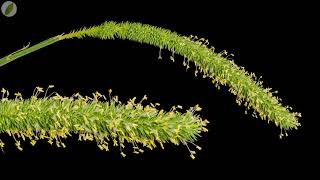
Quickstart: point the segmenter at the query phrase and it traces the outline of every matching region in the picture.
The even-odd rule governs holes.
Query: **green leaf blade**
[[[6,16],[10,14],[13,10],[14,6],[14,3],[11,2],[7,7],[4,13]]]

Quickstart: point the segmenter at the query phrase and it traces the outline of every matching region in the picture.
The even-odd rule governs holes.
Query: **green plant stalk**
[[[5,65],[6,64],[24,56],[40,49],[47,46],[59,41],[60,40],[61,40],[60,36],[56,36],[51,38],[50,38],[37,44],[30,47],[27,46],[8,55],[0,59],[0,67]]]

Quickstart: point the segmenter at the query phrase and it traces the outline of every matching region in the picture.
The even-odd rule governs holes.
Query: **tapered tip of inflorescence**
[[[164,149],[164,143],[171,143],[177,145],[182,144],[186,146],[189,151],[192,158],[194,158],[195,151],[190,149],[189,145],[194,145],[197,150],[202,149],[195,142],[202,132],[206,132],[207,120],[203,120],[195,113],[202,109],[197,105],[189,109],[182,113],[182,106],[173,106],[170,111],[159,110],[160,103],[151,104],[144,106],[142,105],[143,101],[148,99],[146,95],[137,103],[136,98],[132,98],[125,103],[120,102],[117,96],[112,96],[112,90],[108,90],[108,97],[98,92],[92,93],[91,97],[87,96],[83,96],[78,93],[74,94],[70,97],[64,97],[55,92],[47,93],[55,86],[51,85],[46,89],[36,86],[31,97],[25,100],[20,92],[14,93],[14,99],[9,99],[10,93],[6,89],[2,88],[2,97],[0,103],[0,133],[6,133],[15,140],[15,146],[22,151],[23,149],[21,141],[28,140],[33,147],[40,140],[44,140],[51,144],[65,149],[66,145],[62,140],[73,134],[78,134],[78,141],[95,141],[100,150],[109,151],[109,146],[118,147],[122,157],[126,156],[124,148],[128,144],[133,147],[133,154],[139,154],[144,152],[143,148],[153,149],[159,146]],[[5,143],[0,139],[0,148],[4,150]]]
[[[195,66],[194,75],[197,77],[198,72],[202,73],[202,77],[210,79],[216,88],[220,89],[220,86],[229,86],[229,91],[236,96],[236,102],[239,106],[244,105],[246,109],[245,113],[252,110],[252,116],[256,118],[260,117],[262,120],[266,120],[273,123],[280,128],[280,139],[288,135],[287,132],[293,129],[297,129],[301,125],[298,119],[303,116],[298,112],[292,112],[292,107],[282,105],[281,99],[275,95],[278,91],[272,91],[272,88],[267,88],[263,86],[262,77],[257,78],[255,74],[247,72],[244,67],[236,65],[233,60],[234,54],[229,53],[225,50],[218,53],[216,52],[214,47],[210,47],[207,39],[192,35],[188,37],[184,36],[184,39],[198,45],[198,48],[210,55],[206,57],[205,54],[200,54],[202,59],[195,61],[186,56],[183,57],[183,64],[188,71],[190,62],[191,60]],[[210,61],[206,61],[205,58],[210,59]],[[192,54],[197,54],[197,52],[192,52]],[[169,58],[173,60],[173,55]]]
[[[229,53],[225,50],[216,53],[214,46],[209,46],[209,41],[204,38],[200,38],[197,36],[192,35],[188,36],[184,36],[177,42],[174,44],[179,44],[184,47],[189,43],[190,45],[190,50],[179,54],[183,56],[183,66],[185,66],[187,71],[190,67],[190,60],[194,67],[194,76],[197,77],[200,72],[203,78],[210,79],[218,90],[222,86],[229,86],[229,91],[236,96],[236,102],[239,106],[244,105],[245,107],[245,114],[252,111],[252,116],[256,118],[260,117],[262,120],[266,120],[273,123],[280,128],[280,139],[288,135],[287,132],[293,129],[297,129],[302,125],[298,122],[301,117],[301,113],[295,112],[291,112],[292,108],[288,106],[283,106],[280,98],[275,95],[277,91],[272,92],[272,88],[265,88],[261,79],[262,77],[257,78],[255,74],[247,72],[244,67],[236,65],[233,60],[234,54]],[[171,48],[172,54],[169,59],[174,62],[175,61],[174,54],[177,51],[173,48]],[[160,47],[158,59],[162,59],[161,51]]]

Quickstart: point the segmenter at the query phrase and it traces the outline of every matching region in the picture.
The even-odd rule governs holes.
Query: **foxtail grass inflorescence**
[[[102,150],[108,151],[110,147],[118,147],[122,156],[126,156],[124,148],[128,144],[133,147],[133,153],[139,154],[143,152],[145,147],[151,149],[155,148],[159,146],[164,149],[165,143],[172,143],[176,145],[182,144],[186,146],[189,151],[192,158],[194,158],[195,151],[191,150],[188,145],[195,145],[195,148],[202,149],[194,143],[202,132],[206,132],[207,120],[203,120],[195,113],[202,109],[197,105],[188,109],[185,113],[179,112],[183,108],[180,106],[174,107],[168,112],[156,108],[161,105],[157,103],[143,106],[143,101],[148,99],[146,95],[138,103],[135,98],[131,99],[124,103],[120,102],[117,96],[112,96],[110,89],[108,98],[104,95],[98,92],[92,93],[92,97],[84,96],[77,93],[69,97],[64,97],[55,92],[47,96],[48,89],[54,86],[49,86],[45,93],[42,87],[36,88],[30,99],[23,99],[21,93],[15,93],[15,99],[8,99],[9,91],[2,89],[2,97],[0,103],[0,133],[6,133],[14,138],[16,147],[22,151],[23,149],[21,142],[28,139],[33,147],[37,141],[43,139],[52,145],[63,148],[67,147],[62,140],[73,134],[79,134],[79,141],[95,141],[98,147]],[[5,143],[0,139],[0,148],[3,150]],[[42,98],[40,97],[44,92],[45,94]]]
[[[224,51],[219,53],[215,52],[213,47],[209,47],[208,40],[194,36],[183,36],[169,30],[149,25],[139,23],[123,22],[119,23],[111,21],[108,21],[103,24],[70,32],[70,33],[58,35],[33,46],[23,48],[0,59],[0,67],[18,58],[59,41],[67,39],[91,37],[108,40],[119,39],[128,40],[152,45],[160,48],[159,55],[159,59],[162,59],[161,50],[165,49],[172,52],[171,60],[174,61],[174,53],[183,56],[184,60],[183,64],[188,70],[190,61],[196,66],[195,76],[201,72],[204,78],[210,78],[213,84],[218,88],[221,86],[228,86],[230,92],[236,96],[236,102],[240,105],[244,105],[249,110],[253,110],[252,115],[273,123],[281,129],[281,138],[288,130],[297,129],[300,125],[298,119],[302,114],[290,111],[291,107],[282,105],[281,99],[275,96],[276,91],[272,93],[271,88],[265,88],[260,80],[256,78],[255,74],[247,72],[244,68],[237,65],[228,58],[230,55]],[[170,141],[174,143],[179,142],[185,144],[188,140],[192,142],[201,131],[203,125],[202,121],[196,121],[197,117],[192,115],[191,111],[187,111],[186,117],[179,115],[174,112],[170,113],[175,117],[180,117],[174,120],[183,122],[185,129],[181,135],[177,136],[160,129],[164,127],[162,126],[157,128],[157,133],[162,132],[167,138],[157,140],[157,136],[148,136],[143,128],[147,128],[149,126],[136,126],[139,130],[140,135],[139,139],[126,138],[125,123],[118,126],[124,135],[116,142],[130,141],[139,142],[150,147],[154,147],[152,142],[156,140],[161,143]],[[38,114],[47,117],[48,109],[44,108],[51,103],[58,103],[53,99],[41,99],[31,100],[18,101],[6,100],[2,106],[7,108],[18,107],[16,103],[25,103],[25,108],[32,108],[36,103],[42,112]],[[0,129],[4,130],[9,127],[10,123],[15,123],[1,118],[0,121],[4,121],[0,125]],[[79,117],[79,121],[84,119],[84,113],[82,108],[77,111],[78,116],[69,123],[76,122]],[[139,106],[134,108],[135,112],[144,114],[143,108]],[[48,117],[55,117],[57,120],[57,113],[62,118],[59,111],[55,111]],[[80,101],[74,101],[66,98],[66,102],[73,105]],[[111,101],[108,106],[96,102],[94,106],[100,105],[106,108],[110,108]],[[118,108],[125,109],[125,106],[119,104]],[[114,134],[110,137],[119,137],[119,134]],[[148,118],[145,122],[154,122]],[[15,127],[20,124],[17,123],[11,127]],[[78,130],[73,127],[69,130]],[[178,137],[183,139],[172,140]],[[20,125],[25,125],[22,120]],[[189,129],[191,126],[198,128]],[[32,127],[26,126],[27,130]],[[141,139],[143,137],[152,139]],[[157,119],[158,115],[153,118]],[[112,133],[109,129],[107,132]],[[49,130],[48,127],[44,131]],[[95,116],[90,117],[95,119]],[[99,117],[98,113],[95,114]],[[102,132],[106,133],[106,130]]]

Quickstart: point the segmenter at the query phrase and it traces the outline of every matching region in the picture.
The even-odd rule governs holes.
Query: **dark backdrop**
[[[289,132],[289,137],[279,140],[279,130],[273,125],[244,114],[244,108],[236,105],[234,96],[224,88],[217,90],[208,79],[194,78],[192,67],[187,73],[182,64],[182,58],[176,55],[176,64],[169,60],[170,52],[162,51],[163,60],[157,60],[159,48],[123,40],[103,41],[98,39],[68,40],[60,42],[26,56],[1,68],[0,73],[0,86],[12,91],[21,91],[26,96],[30,96],[35,86],[47,86],[53,83],[60,94],[67,95],[77,92],[88,94],[97,90],[106,93],[109,88],[113,89],[114,94],[119,95],[121,102],[133,97],[142,98],[146,93],[149,102],[159,102],[162,108],[169,110],[171,106],[179,104],[186,108],[198,104],[204,108],[200,115],[211,122],[209,126],[209,133],[204,133],[197,143],[204,148],[197,155],[197,160],[191,162],[187,149],[183,146],[175,146],[167,145],[165,150],[158,149],[139,155],[130,154],[128,148],[127,159],[122,159],[117,149],[107,153],[99,150],[94,143],[77,141],[77,137],[67,140],[67,149],[53,148],[46,143],[41,143],[32,149],[26,142],[23,153],[16,150],[13,143],[7,146],[5,153],[0,155],[0,161],[52,162],[72,165],[102,163],[106,166],[113,164],[118,167],[138,161],[142,164],[147,164],[153,167],[158,164],[175,165],[174,169],[180,167],[198,168],[203,167],[208,170],[212,167],[232,168],[255,167],[265,172],[269,168],[280,169],[291,163],[293,172],[299,169],[298,161],[315,160],[311,153],[316,151],[310,139],[311,135],[307,130],[311,121],[306,112],[305,103],[308,95],[304,92],[309,83],[303,74],[312,73],[304,70],[310,66],[305,64],[309,43],[301,45],[308,35],[304,30],[308,27],[308,19],[301,15],[299,6],[262,3],[258,4],[249,4],[190,2],[177,3],[169,2],[135,2],[135,4],[122,2],[108,2],[102,3],[90,1],[69,3],[56,1],[52,2],[42,1],[43,2],[15,1],[18,7],[17,14],[9,19],[1,15],[0,28],[0,57],[16,50],[29,43],[34,44],[47,38],[85,26],[97,25],[107,20],[141,22],[169,29],[184,35],[196,35],[208,39],[218,52],[224,50],[235,54],[234,61],[244,67],[250,72],[255,72],[257,76],[263,76],[264,85],[278,91],[285,104],[292,106],[295,111],[302,112],[302,127],[297,131]],[[13,142],[4,135],[0,135],[2,139]],[[207,174],[211,171],[206,170],[200,174]]]

